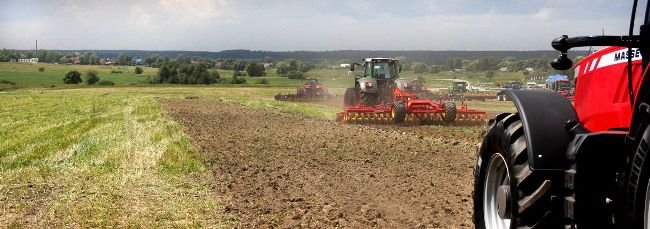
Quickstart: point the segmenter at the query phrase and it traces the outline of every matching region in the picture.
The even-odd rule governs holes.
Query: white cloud
[[[227,4],[226,0],[160,0],[160,5],[166,10],[172,13],[180,22],[185,23],[200,23],[206,20],[209,20],[221,15],[225,10]]]
[[[131,23],[139,27],[144,28],[148,28],[153,27],[152,22],[152,15],[148,12],[145,9],[145,8],[139,5],[133,5],[132,7],[131,5],[129,17]]]
[[[545,21],[547,21],[553,18],[554,14],[554,12],[552,9],[548,8],[542,8],[534,14],[533,15],[532,17],[538,20]]]

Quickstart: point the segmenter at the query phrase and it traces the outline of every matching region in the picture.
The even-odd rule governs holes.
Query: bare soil
[[[184,131],[192,137],[194,144],[201,153],[213,172],[215,181],[215,196],[222,196],[225,202],[224,211],[237,217],[242,228],[298,227],[409,228],[471,228],[472,202],[471,198],[472,174],[481,128],[476,127],[465,130],[456,128],[446,132],[444,127],[399,127],[343,125],[334,122],[307,118],[301,115],[270,109],[256,109],[234,104],[201,99],[190,100],[174,99],[160,99],[169,115],[184,126]]]

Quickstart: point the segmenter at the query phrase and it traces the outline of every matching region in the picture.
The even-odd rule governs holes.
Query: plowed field
[[[308,118],[296,113],[288,113],[278,109],[265,109],[251,108],[231,103],[207,100],[160,99],[168,115],[181,124],[213,172],[215,198],[221,198],[226,207],[224,211],[238,219],[242,228],[290,227],[419,228],[471,228],[472,200],[472,173],[481,127],[399,127],[343,125],[330,121]]]

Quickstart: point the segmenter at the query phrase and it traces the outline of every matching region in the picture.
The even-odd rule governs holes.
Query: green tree
[[[254,61],[253,60],[246,68],[246,72],[247,72],[249,76],[254,77],[264,76],[265,74],[265,69],[263,65],[264,64],[260,64]]]
[[[143,69],[140,67],[136,67],[135,69],[135,73],[138,74],[142,74],[143,73]]]
[[[289,73],[288,71],[288,75],[287,73],[289,79],[304,79],[304,74],[302,72],[298,71],[290,71]]]
[[[89,85],[93,85],[99,81],[100,79],[96,70],[92,69],[89,69],[85,76],[85,80],[88,86]]]
[[[417,62],[419,63],[414,63],[412,67],[413,71],[415,74],[419,74],[427,72],[428,70],[427,66],[423,63],[421,63]]]
[[[81,75],[81,73],[76,70],[72,70],[65,74],[64,79],[63,77],[64,84],[77,84],[82,82]]]
[[[429,73],[436,74],[440,72],[441,70],[440,66],[436,65],[433,65],[429,67]]]
[[[485,73],[487,75],[485,75],[487,79],[489,79],[491,82],[495,75],[495,72],[490,70]]]
[[[243,60],[239,60],[241,61],[238,61],[234,64],[233,69],[235,71],[244,71],[246,69],[247,63],[247,62]]]
[[[289,64],[285,62],[281,62],[276,65],[277,67],[276,72],[279,76],[280,75],[286,76],[290,70]]]
[[[246,79],[244,77],[240,77],[238,73],[240,72],[238,71],[234,71],[234,73],[232,77],[231,84],[242,84],[246,83]]]
[[[301,73],[305,73],[313,69],[314,67],[314,65],[310,63],[300,62],[299,64],[298,71],[303,72]]]

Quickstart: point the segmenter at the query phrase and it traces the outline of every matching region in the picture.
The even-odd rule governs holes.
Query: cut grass
[[[234,223],[221,213],[220,206],[212,192],[212,178],[200,156],[183,133],[180,126],[165,117],[160,106],[152,96],[140,93],[135,90],[97,90],[19,91],[0,94],[0,145],[0,227],[191,227],[220,227]]]

